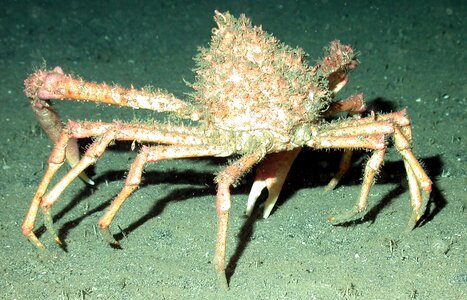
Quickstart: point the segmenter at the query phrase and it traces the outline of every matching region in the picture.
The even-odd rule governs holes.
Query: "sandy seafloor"
[[[466,189],[467,1],[318,1],[137,1],[3,1],[0,13],[0,149],[2,170],[0,184],[0,299],[437,299],[467,299],[466,228]],[[111,228],[121,241],[122,250],[114,249],[105,243],[96,230],[96,222],[123,184],[127,169],[137,152],[125,143],[116,143],[90,171],[97,185],[91,188],[78,180],[72,183],[53,208],[56,226],[67,247],[66,252],[55,245],[38,220],[36,227],[39,237],[49,248],[41,253],[21,235],[20,227],[30,200],[41,179],[52,146],[38,126],[23,92],[23,80],[45,61],[48,68],[59,65],[67,72],[78,74],[89,80],[139,87],[150,85],[166,89],[183,98],[191,91],[184,81],[193,82],[194,57],[198,47],[209,43],[214,9],[248,14],[252,21],[291,46],[300,46],[309,54],[311,63],[322,55],[322,48],[335,38],[350,44],[361,53],[359,68],[351,73],[349,84],[338,98],[364,91],[370,109],[389,113],[407,107],[413,124],[413,149],[434,182],[432,198],[421,226],[408,234],[404,231],[411,211],[402,160],[393,148],[389,150],[377,182],[371,190],[369,212],[362,221],[342,226],[332,226],[325,218],[351,208],[358,197],[365,153],[356,154],[352,169],[334,192],[324,193],[324,187],[338,166],[339,152],[304,150],[294,164],[276,209],[267,220],[259,218],[259,210],[248,220],[243,214],[253,174],[247,175],[233,191],[227,256],[230,285],[229,293],[218,292],[212,260],[216,233],[215,188],[212,174],[228,163],[227,159],[206,159],[167,161],[147,166],[142,186],[122,208]],[[149,112],[67,101],[55,104],[64,119],[112,120],[161,119],[166,117]]]

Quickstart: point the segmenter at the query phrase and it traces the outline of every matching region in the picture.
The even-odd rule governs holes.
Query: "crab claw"
[[[250,216],[252,212],[256,202],[264,188],[267,188],[268,192],[268,196],[264,205],[263,218],[268,218],[277,200],[285,180],[292,164],[301,149],[301,147],[293,150],[276,153],[268,154],[258,167],[256,171],[256,177],[251,189],[248,200],[246,211],[246,215]]]

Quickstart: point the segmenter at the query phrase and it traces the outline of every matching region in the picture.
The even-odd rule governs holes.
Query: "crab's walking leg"
[[[224,147],[202,145],[204,146],[190,146],[172,145],[168,146],[162,145],[160,146],[143,146],[140,152],[134,161],[131,166],[123,188],[122,189],[113,201],[106,212],[99,220],[99,226],[106,241],[115,246],[119,245],[110,232],[109,227],[116,214],[123,204],[128,198],[138,187],[141,181],[143,169],[146,163],[172,159],[187,158],[213,156],[225,156],[225,151]]]
[[[256,169],[256,176],[249,195],[246,211],[246,215],[251,215],[256,202],[265,187],[268,191],[268,196],[264,205],[263,218],[268,218],[277,201],[285,180],[293,162],[302,148],[297,148],[290,151],[285,151],[277,153],[268,154]]]
[[[361,93],[356,95],[353,95],[343,100],[336,102],[331,103],[329,109],[325,112],[325,116],[331,116],[342,112],[346,112],[350,115],[360,115],[366,111],[366,107],[363,98],[363,94]],[[351,160],[353,152],[351,149],[344,149],[339,165],[338,171],[330,181],[326,187],[324,192],[329,192],[335,188],[341,179],[347,172],[351,165]]]
[[[328,192],[334,189],[337,185],[343,176],[346,174],[349,169],[351,165],[351,160],[353,153],[354,152],[350,149],[344,149],[339,165],[337,173],[336,173],[330,181],[325,188],[324,192]]]
[[[385,149],[379,149],[375,150],[367,162],[365,167],[361,191],[355,207],[351,210],[342,214],[332,217],[327,219],[336,223],[349,220],[356,217],[359,214],[365,211],[368,205],[368,197],[371,187],[373,184],[375,176],[379,170],[384,159]]]
[[[406,168],[413,211],[407,227],[410,230],[414,228],[416,224],[423,214],[427,205],[432,187],[432,183],[413,153],[410,149],[411,147],[411,139],[403,134],[401,129],[395,127],[394,138],[394,143],[396,148],[400,153],[404,160],[405,168]],[[422,189],[422,192],[419,190]]]
[[[36,217],[39,206],[50,182],[56,172],[61,166],[65,160],[65,150],[69,140],[68,136],[64,131],[58,138],[55,146],[49,158],[48,162],[48,166],[45,174],[32,200],[28,211],[22,225],[22,232],[36,247],[41,248],[45,248],[44,246],[36,236],[33,231]]]
[[[112,123],[92,122],[78,122],[70,120],[67,125],[58,138],[53,150],[49,158],[49,162],[47,170],[36,192],[22,226],[22,233],[39,248],[45,248],[33,233],[34,225],[39,205],[41,206],[45,216],[45,225],[54,238],[57,243],[62,244],[54,230],[52,218],[50,212],[50,208],[58,199],[61,194],[71,182],[89,166],[94,163],[102,155],[109,144],[114,140],[134,140],[167,143],[179,143],[191,145],[202,145],[206,144],[206,131],[199,132],[194,128],[182,126],[166,126],[164,131],[158,124],[139,125],[119,123],[119,122]],[[56,172],[64,162],[66,155],[66,150],[70,141],[81,138],[88,138],[95,137],[94,141],[88,148],[83,156],[55,186],[47,193],[46,192],[51,180]],[[221,154],[230,155],[229,151],[225,151]]]
[[[264,157],[264,151],[260,151],[245,155],[230,165],[216,176],[216,181],[218,185],[217,194],[216,205],[218,217],[218,230],[215,254],[214,259],[214,264],[218,277],[220,285],[225,288],[228,288],[228,283],[225,274],[225,261],[229,210],[231,205],[230,196],[230,186],[235,184],[237,180]]]
[[[148,161],[148,154],[147,147],[144,146],[134,161],[131,166],[123,188],[112,202],[108,209],[105,213],[99,220],[98,224],[101,231],[102,235],[107,242],[115,246],[119,246],[119,242],[114,238],[109,229],[110,224],[118,211],[123,204],[133,191],[137,189],[141,181],[142,173],[144,168],[144,164]]]
[[[411,136],[410,123],[404,110],[396,113],[370,117],[358,120],[341,122],[336,124],[334,129],[328,128],[319,133],[317,138],[311,138],[307,145],[316,148],[362,148],[375,150],[367,163],[365,170],[361,194],[354,209],[347,213],[328,219],[337,223],[349,221],[359,215],[366,209],[367,205],[369,189],[373,183],[375,174],[377,173],[382,163],[386,146],[384,142],[386,136],[393,135],[395,146],[403,158],[407,172],[413,212],[409,222],[409,228],[413,228],[424,212],[428,201],[432,183],[410,149],[411,143]],[[420,189],[424,190],[421,196]],[[381,139],[372,141],[369,139]]]
[[[362,129],[363,132],[356,132],[356,136],[336,137],[332,136],[320,137],[318,140],[308,144],[314,148],[342,148],[346,149],[361,148],[374,150],[374,151],[367,163],[365,168],[361,192],[356,205],[353,209],[338,216],[328,218],[328,220],[338,223],[350,220],[350,219],[363,212],[367,206],[369,192],[374,180],[374,176],[378,171],[383,161],[386,146],[384,141],[385,137],[384,133],[391,132],[390,124],[385,123],[373,124],[374,129],[381,132],[383,134],[378,134],[366,136],[358,135],[358,133],[363,134],[368,128],[362,127],[360,128],[356,127],[355,130]],[[339,135],[338,130],[337,130],[332,133]],[[344,134],[346,131],[344,127]]]
[[[60,134],[64,128],[64,127],[57,112],[56,112],[51,104],[49,100],[43,100],[36,98],[31,99],[31,106],[41,127],[45,132],[54,145],[56,144]],[[80,157],[78,144],[76,139],[70,139],[67,144],[66,149],[66,158],[70,166],[74,166],[79,161]],[[80,178],[85,182],[91,185],[94,185],[94,183],[83,171],[80,175]]]
[[[61,180],[46,194],[45,193],[50,182],[56,172],[64,162],[66,155],[66,150],[70,141],[75,141],[69,137],[73,134],[67,128],[62,131],[50,156],[47,170],[34,196],[30,207],[22,226],[22,233],[39,248],[44,248],[43,244],[35,236],[33,232],[34,225],[37,213],[38,206],[41,205],[45,219],[45,224],[49,232],[53,237],[56,243],[63,244],[54,230],[52,217],[49,210],[66,187],[90,165],[96,161],[98,157],[102,155],[108,145],[113,139],[114,131],[109,131],[91,145],[88,149],[85,154]]]
[[[101,136],[96,139],[89,147],[79,162],[63,177],[60,180],[43,198],[41,204],[45,219],[45,224],[47,229],[57,243],[62,245],[62,243],[53,226],[52,216],[50,212],[50,208],[58,199],[61,194],[71,183],[74,179],[88,167],[96,162],[99,157],[103,154],[110,143],[115,139],[116,135],[115,130],[109,130]],[[64,133],[68,135],[69,133],[65,131]]]

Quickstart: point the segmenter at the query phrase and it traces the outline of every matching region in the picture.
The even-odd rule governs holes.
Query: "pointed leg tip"
[[[113,241],[108,241],[109,244],[113,247],[117,248],[121,248],[121,245],[117,240],[113,239]]]
[[[416,228],[420,219],[421,219],[421,215],[419,213],[415,212],[413,212],[406,227],[406,228],[405,232],[409,233],[410,232]]]
[[[36,247],[41,250],[45,250],[47,248],[43,245],[44,244],[40,242],[37,244],[36,242],[35,245]]]
[[[327,217],[326,220],[330,221],[332,225],[337,225],[348,222],[351,222],[363,217],[365,210],[366,209],[360,210],[356,207],[354,207],[354,208],[348,211],[335,216]]]
[[[80,179],[85,182],[85,183],[93,186],[94,184],[95,186],[95,182],[92,179],[88,177],[86,173],[83,172],[79,174]]]
[[[42,250],[46,250],[46,248],[44,244],[38,240],[34,241],[36,240],[30,240],[34,245],[36,248],[42,251]]]
[[[61,239],[57,236],[55,235],[53,238],[56,244],[60,246],[63,246],[64,244]]]
[[[228,282],[226,277],[225,272],[217,272],[217,280],[219,288],[222,291],[228,291],[229,289],[229,287]]]
[[[108,228],[109,227],[100,227],[100,230],[101,234],[105,241],[113,247],[116,248],[121,248],[120,244],[113,236]]]
[[[44,245],[37,237],[32,231],[27,230],[28,231],[24,230],[26,231],[23,231],[23,235],[25,235],[30,242],[37,248],[41,250],[45,250],[46,248]]]
[[[334,179],[330,181],[324,189],[324,193],[326,193],[330,192],[335,189],[335,188],[337,185],[338,181],[334,181]]]

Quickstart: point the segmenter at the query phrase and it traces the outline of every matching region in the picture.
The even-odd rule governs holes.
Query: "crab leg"
[[[367,117],[362,118],[358,119],[352,118],[345,119],[334,123],[328,124],[325,131],[321,132],[324,135],[330,135],[326,132],[336,129],[338,130],[349,127],[361,127],[362,125],[369,124],[382,121],[387,121],[401,127],[405,127],[410,125],[410,121],[408,120],[407,115],[406,109],[396,112],[380,115],[375,115],[373,114]]]
[[[152,110],[160,112],[174,112],[180,117],[195,120],[199,120],[199,115],[195,108],[183,101],[178,99],[172,94],[158,90],[151,91],[143,89],[139,90],[132,87],[127,89],[117,86],[110,86],[104,83],[100,84],[85,81],[79,78],[75,78],[70,75],[65,75],[63,71],[60,67],[56,67],[51,71],[45,71],[41,70],[37,71],[25,80],[25,93],[29,98],[48,99],[57,99],[59,100],[70,99],[105,103],[107,104]]]
[[[413,229],[425,210],[427,205],[432,187],[432,183],[413,153],[410,149],[411,147],[411,142],[409,138],[405,137],[399,128],[395,128],[394,139],[395,146],[396,148],[404,159],[404,163],[407,173],[409,188],[411,195],[411,201],[413,212],[407,227],[408,230]],[[422,188],[423,193],[419,192]]]
[[[110,143],[114,140],[116,135],[115,131],[110,130],[94,141],[89,147],[79,162],[63,177],[60,180],[42,199],[41,205],[44,215],[44,219],[47,230],[53,237],[60,246],[62,243],[53,226],[53,220],[50,211],[50,207],[54,204],[65,189],[81,172],[96,162],[99,157],[103,154]]]
[[[214,265],[218,276],[219,284],[225,288],[228,288],[228,284],[225,272],[225,261],[229,210],[231,205],[230,196],[230,186],[235,184],[239,177],[244,174],[264,157],[264,152],[259,149],[260,151],[247,154],[231,164],[217,175],[215,179],[218,185],[217,194],[216,205],[218,217],[218,230],[215,255],[214,258]]]
[[[351,210],[343,213],[337,216],[327,218],[329,221],[333,221],[335,223],[339,223],[353,218],[364,211],[365,211],[368,205],[368,196],[376,174],[379,170],[384,159],[385,149],[379,149],[374,151],[367,162],[365,167],[361,191],[355,207]]]
[[[175,112],[178,116],[195,120],[199,119],[199,115],[193,107],[175,97],[171,94],[159,91],[136,90],[132,86],[129,90],[116,86],[109,86],[106,84],[99,84],[87,82],[64,74],[63,70],[59,67],[55,67],[52,71],[46,71],[40,70],[33,73],[24,81],[25,87],[24,91],[30,100],[32,109],[36,116],[40,125],[49,137],[54,145],[57,141],[58,137],[64,127],[57,112],[53,108],[49,100],[54,99],[62,100],[66,98],[78,100],[100,102],[111,104],[136,108],[142,108],[160,111]],[[77,142],[69,139],[66,152],[66,158],[70,166],[74,166],[79,160],[80,156]],[[94,183],[83,171],[79,176],[87,183],[93,185]]]
[[[114,200],[109,208],[99,221],[99,225],[105,238],[112,244],[118,245],[118,243],[113,237],[108,229],[110,224],[118,211],[125,201],[138,186],[141,180],[142,173],[145,163],[169,159],[209,156],[225,156],[228,150],[223,147],[215,146],[201,146],[197,147],[189,146],[154,146],[152,147],[143,147],[140,153],[132,164],[124,187]],[[215,177],[218,187],[216,204],[218,216],[218,230],[215,254],[214,259],[214,264],[218,275],[219,283],[223,288],[229,288],[225,274],[225,262],[228,220],[230,205],[230,187],[239,177],[245,173],[264,156],[263,152],[259,152],[246,155],[233,163]]]
[[[66,148],[69,138],[67,134],[63,133],[57,140],[57,142],[49,158],[48,162],[48,166],[45,174],[41,182],[38,187],[22,225],[22,233],[37,247],[42,249],[45,248],[44,246],[36,236],[33,231],[37,212],[43,196],[46,191],[49,184],[53,176],[63,163],[65,159],[65,153],[64,149]]]
[[[83,138],[100,136],[111,130],[115,131],[115,139],[121,141],[156,142],[166,144],[205,145],[209,140],[210,131],[200,130],[194,127],[169,125],[165,126],[157,123],[151,124],[137,124],[116,122],[110,123],[86,121],[76,121],[70,120],[67,125],[71,132],[73,138]]]
[[[31,106],[41,127],[45,132],[54,145],[57,143],[59,136],[64,127],[57,112],[56,112],[51,104],[49,100],[43,100],[36,98],[31,99]],[[76,140],[70,139],[67,144],[66,149],[66,158],[70,166],[74,166],[80,159],[79,148]],[[91,185],[94,185],[94,183],[83,171],[80,175],[80,178],[85,182]]]
[[[39,241],[33,232],[37,212],[39,205],[42,206],[45,217],[45,225],[54,238],[57,243],[62,244],[54,230],[52,218],[50,212],[50,208],[58,199],[61,194],[72,181],[103,154],[108,145],[114,140],[135,140],[152,142],[171,143],[182,143],[190,145],[203,144],[207,141],[205,136],[206,132],[196,131],[198,129],[181,126],[170,126],[166,131],[158,131],[159,124],[137,126],[133,124],[93,122],[78,122],[69,120],[67,128],[63,129],[51,154],[46,172],[34,196],[22,226],[22,233],[39,248],[44,248],[43,244]],[[83,156],[55,186],[46,194],[47,189],[54,175],[63,163],[66,157],[66,150],[70,141],[74,141],[79,138],[87,138],[96,136],[96,140],[92,143]],[[177,131],[177,135],[172,133]]]
[[[108,209],[98,222],[102,233],[106,241],[115,246],[119,246],[119,243],[114,238],[110,232],[109,227],[116,214],[123,204],[128,198],[138,187],[141,181],[143,169],[146,163],[174,159],[213,156],[224,156],[226,151],[225,147],[215,146],[209,146],[205,145],[199,146],[187,146],[172,145],[168,146],[143,146],[131,166],[123,188],[112,202]]]
[[[335,188],[341,179],[347,172],[350,168],[351,164],[351,160],[353,153],[354,152],[350,149],[344,149],[339,165],[337,173],[336,173],[326,186],[324,192],[329,192]]]
[[[354,121],[343,121],[344,127],[339,129],[339,123],[335,124],[333,129],[327,128],[310,139],[306,144],[311,147],[316,148],[356,148],[373,149],[374,151],[367,163],[365,170],[361,193],[356,205],[351,211],[328,219],[331,221],[338,223],[351,220],[362,213],[367,208],[368,195],[375,176],[381,165],[383,160],[386,147],[384,140],[387,135],[393,135],[394,143],[396,148],[403,158],[407,173],[413,211],[408,226],[411,230],[424,212],[428,201],[432,183],[410,149],[411,143],[411,133],[408,120],[405,116],[405,110],[401,112],[379,116],[371,124],[371,119],[367,118]],[[420,189],[424,190],[421,196]]]
[[[356,95],[353,95],[343,100],[331,103],[329,109],[325,112],[325,116],[331,116],[343,112],[347,112],[350,116],[357,115],[358,116],[366,111],[366,106],[363,99],[363,94],[361,93]],[[351,160],[353,152],[351,149],[344,149],[339,165],[338,170],[330,181],[325,188],[325,192],[329,192],[335,188],[341,179],[347,172],[351,165]]]
[[[97,160],[105,150],[108,145],[115,137],[114,131],[109,131],[91,145],[88,149],[85,154],[55,186],[46,194],[47,188],[56,172],[64,162],[67,145],[71,138],[71,134],[68,128],[63,130],[50,156],[47,171],[33,198],[30,208],[23,223],[22,228],[23,234],[39,248],[44,248],[43,244],[36,237],[33,232],[34,225],[37,213],[37,209],[39,205],[42,207],[45,219],[45,224],[49,232],[53,237],[56,243],[63,244],[54,230],[52,217],[49,210],[67,186],[89,166]]]
[[[366,106],[363,99],[363,94],[361,93],[356,95],[353,95],[343,100],[336,102],[331,103],[329,109],[325,112],[324,116],[330,116],[334,115],[338,113],[345,112],[352,116],[358,115],[359,116],[367,110]],[[339,165],[338,170],[330,181],[325,188],[325,192],[329,192],[335,188],[341,179],[347,172],[351,165],[351,159],[354,152],[350,149],[344,149]]]

